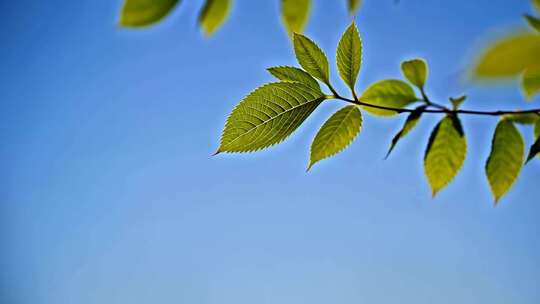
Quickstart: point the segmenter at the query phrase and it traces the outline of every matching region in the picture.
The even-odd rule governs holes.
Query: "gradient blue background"
[[[390,140],[404,118],[386,120],[366,116],[362,134],[347,151],[305,173],[310,142],[318,128],[340,103],[324,103],[289,141],[257,154],[209,156],[216,150],[223,123],[233,106],[252,89],[271,80],[264,68],[277,64],[296,64],[290,45],[280,23],[278,1],[236,1],[230,20],[211,40],[203,39],[195,21],[202,1],[185,1],[165,22],[146,30],[124,30],[116,25],[121,1],[0,1],[0,62],[0,129],[2,141],[0,148],[0,302],[17,304],[152,303],[250,304],[329,303],[540,303],[540,162],[526,166],[517,184],[495,209],[483,171],[496,118],[464,118],[470,153],[458,178],[433,201],[423,174],[422,157],[430,129],[439,117],[426,118],[386,162],[382,160]],[[459,81],[473,53],[490,37],[526,26],[520,16],[531,9],[528,1],[502,0],[449,1],[405,0],[396,5],[392,0],[367,0],[356,20],[364,42],[364,62],[359,80],[359,89],[380,78],[399,77],[399,61],[417,56],[427,57],[431,70],[427,91],[437,100],[466,92],[471,96],[465,107],[482,109],[527,107],[516,86],[477,89]],[[337,42],[349,21],[343,1],[317,1],[306,31],[333,59]],[[332,64],[332,78],[342,92],[346,92]],[[531,140],[531,129],[523,129],[527,142]]]

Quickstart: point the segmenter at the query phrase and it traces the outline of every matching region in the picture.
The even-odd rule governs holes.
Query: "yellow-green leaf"
[[[294,48],[296,57],[299,63],[303,68],[307,72],[312,76],[320,80],[325,83],[329,84],[329,67],[328,60],[326,56],[322,50],[311,40],[304,35],[295,33],[294,36]]]
[[[525,17],[531,27],[532,27],[536,30],[540,32],[540,19],[537,18],[529,15],[525,15]]]
[[[125,0],[122,8],[120,20],[120,25],[124,27],[141,27],[150,25],[159,21],[171,12],[174,7],[181,1],[177,0]]]
[[[350,89],[354,91],[356,80],[360,69],[362,57],[362,43],[356,26],[353,22],[343,34],[339,42],[336,56],[339,73],[341,77]]]
[[[428,74],[428,70],[427,65],[425,61],[421,59],[412,59],[414,60],[405,61],[401,64],[401,68],[403,73],[407,80],[411,82],[414,85],[423,90]]]
[[[307,22],[310,12],[311,0],[281,0],[281,7],[282,19],[288,33],[291,35],[294,33],[302,33],[305,26]]]
[[[509,190],[517,178],[523,165],[524,149],[524,142],[522,137],[518,130],[511,121],[504,119],[498,123],[493,136],[491,151],[486,163],[485,170],[488,181],[496,202]]]
[[[309,165],[308,170],[317,162],[321,160],[337,154],[348,146],[360,132],[362,121],[362,117],[359,108],[355,105],[350,105],[341,109],[332,115],[324,124],[318,132],[311,146],[310,164]]]
[[[255,90],[237,105],[230,115],[225,126],[222,136],[220,146],[217,152],[251,152],[265,148],[281,142],[289,136],[315,109],[326,97],[321,92],[301,83],[282,82],[265,85]]]
[[[225,21],[228,17],[231,5],[231,0],[206,0],[206,1],[199,16],[199,23],[205,35],[209,36],[213,34]]]
[[[527,99],[530,100],[537,94],[540,92],[540,65],[539,66],[527,68],[524,72],[522,78],[522,85],[524,93]]]
[[[540,14],[540,0],[531,0],[533,6],[537,13]]]
[[[528,67],[540,65],[540,35],[532,33],[523,33],[514,35],[495,42],[480,56],[473,72],[473,76],[480,78],[488,78],[509,77],[516,76],[524,71]]]
[[[362,3],[362,0],[348,0],[348,8],[349,14],[353,15],[354,14],[357,12],[360,7]]]
[[[459,108],[463,102],[467,99],[467,97],[466,95],[462,95],[462,96],[456,98],[450,97],[449,99],[453,106],[454,111],[455,110],[459,109]]]
[[[536,122],[540,120],[540,115],[535,113],[526,113],[524,114],[508,114],[503,116],[504,119],[512,122],[524,125],[534,125]]]
[[[421,117],[421,116],[423,112],[426,108],[428,106],[420,106],[410,113],[407,118],[404,125],[400,131],[396,134],[392,140],[391,145],[387,153],[385,158],[389,158],[388,157],[395,147],[399,140],[407,135],[416,125]]]
[[[360,98],[361,101],[367,103],[378,106],[396,108],[401,108],[413,102],[418,100],[411,86],[400,80],[395,80],[391,79],[389,80],[384,80],[374,83],[365,90]],[[387,110],[364,106],[363,108],[371,114],[382,116],[391,116],[397,114],[396,111]]]
[[[465,136],[460,122],[458,118],[454,116],[445,116],[439,123],[431,133],[424,159],[424,170],[434,196],[443,188],[449,184],[457,174],[461,168],[465,159],[467,147]]]
[[[303,83],[311,87],[316,90],[320,91],[320,87],[318,82],[310,75],[306,72],[298,68],[289,66],[277,66],[279,67],[274,67],[267,69],[271,74],[280,80],[284,81],[297,82]]]

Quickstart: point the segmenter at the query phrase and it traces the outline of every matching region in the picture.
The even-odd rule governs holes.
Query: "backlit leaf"
[[[279,67],[274,67],[267,69],[271,74],[280,80],[285,81],[299,82],[307,85],[316,90],[320,91],[320,87],[318,82],[310,75],[306,72],[298,68],[289,66],[277,66]]]
[[[523,90],[525,95],[528,100],[532,99],[534,96],[540,92],[540,65],[536,67],[531,67],[526,69],[523,74],[522,83]]]
[[[425,61],[421,59],[412,59],[414,60],[405,61],[401,64],[401,68],[403,73],[407,80],[408,80],[414,85],[421,89],[424,87],[428,74],[428,70],[427,65]]]
[[[360,98],[361,101],[367,103],[379,106],[395,108],[401,108],[413,102],[418,100],[411,86],[400,80],[395,80],[391,79],[389,80],[384,80],[374,83],[365,90]],[[382,116],[391,116],[397,114],[397,112],[389,110],[379,109],[371,107],[363,106],[365,110],[372,114]]]
[[[360,7],[362,3],[362,0],[348,0],[348,8],[349,14],[353,15],[354,14],[357,12]]]
[[[532,27],[536,30],[540,32],[540,19],[537,18],[529,15],[525,15],[525,17],[531,27]]]
[[[318,132],[312,144],[311,149],[310,162],[308,170],[317,162],[328,157],[335,155],[347,147],[360,132],[362,121],[362,117],[359,108],[355,105],[350,105],[341,109],[332,115],[324,124]]]
[[[540,35],[532,33],[521,33],[521,34],[510,36],[496,42],[489,47],[479,59],[474,69],[473,75],[479,78],[485,78],[508,77],[516,76],[521,73],[527,68],[533,66],[540,65]]]
[[[207,36],[212,35],[223,23],[227,18],[229,14],[230,9],[232,0],[206,0],[205,4],[199,16],[199,23],[202,29]]]
[[[222,135],[220,147],[217,152],[249,152],[259,150],[281,142],[289,136],[315,109],[326,97],[321,92],[301,83],[280,82],[265,85],[255,90],[239,103],[229,116]]]
[[[453,116],[447,116],[442,119],[431,133],[424,159],[424,170],[434,196],[443,188],[449,184],[457,174],[464,163],[467,147],[465,136],[460,122],[458,118]]]
[[[120,20],[120,25],[124,27],[138,27],[147,26],[157,22],[170,13],[175,6],[181,1],[177,0],[125,0],[122,8]]]
[[[291,35],[294,33],[302,33],[305,26],[307,22],[310,12],[311,0],[282,0],[281,5],[282,19],[288,33]]]
[[[451,103],[452,103],[454,111],[455,109],[456,111],[467,98],[466,94],[456,98],[449,97]]]
[[[299,63],[309,74],[325,83],[329,84],[329,66],[327,58],[323,51],[311,40],[304,35],[294,33],[294,48],[296,57]]]
[[[336,56],[339,73],[341,77],[353,92],[360,68],[362,57],[362,43],[357,28],[353,22],[343,34],[339,42]]]
[[[426,108],[426,106],[420,106],[410,113],[407,118],[404,125],[400,131],[396,134],[392,140],[391,145],[389,149],[385,158],[387,158],[393,150],[400,139],[404,137],[415,127],[419,120],[423,112]]]
[[[524,149],[524,142],[522,137],[518,130],[511,121],[504,119],[498,123],[493,136],[491,151],[485,167],[486,175],[488,179],[490,187],[496,202],[509,190],[517,178],[523,165]]]
[[[527,113],[525,114],[510,114],[504,115],[504,119],[512,122],[524,125],[534,125],[539,119],[540,121],[540,115],[535,113]]]

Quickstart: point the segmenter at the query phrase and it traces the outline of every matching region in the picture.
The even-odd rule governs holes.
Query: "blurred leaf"
[[[353,15],[357,12],[360,7],[362,3],[362,0],[348,0],[348,8],[349,14]]]
[[[439,123],[432,132],[430,136],[424,159],[424,165],[425,173],[432,190],[432,195],[435,196],[439,191],[450,183],[459,171],[463,164],[466,156],[467,145],[461,124],[458,118],[454,116],[445,116]]]
[[[318,132],[312,144],[311,149],[310,163],[308,169],[309,170],[316,162],[334,155],[346,148],[360,132],[362,121],[361,113],[357,105],[350,105],[341,109],[332,115],[324,124]]]
[[[328,61],[326,56],[320,48],[311,40],[304,35],[294,33],[294,48],[297,60],[302,67],[307,72],[312,76],[318,79],[327,84],[329,83],[329,66]]]
[[[205,34],[205,35],[209,36],[213,34],[223,23],[227,18],[229,14],[231,5],[231,0],[206,0],[205,4],[199,16],[199,23]]]
[[[455,98],[450,97],[450,102],[452,103],[454,111],[455,110],[457,110],[466,99],[467,97],[466,95],[462,95],[462,96]]]
[[[353,92],[356,81],[360,69],[362,57],[362,43],[357,28],[353,22],[344,33],[341,38],[338,45],[336,58],[339,72],[341,77]]]
[[[535,136],[537,139],[540,138],[540,121],[539,119],[535,125],[534,132]],[[540,157],[540,155],[536,155],[538,156],[539,159]]]
[[[539,15],[540,13],[540,0],[531,0],[533,7],[536,11]]]
[[[540,19],[534,17],[529,15],[525,15],[525,17],[531,27],[532,27],[536,30],[540,32]]]
[[[397,108],[401,108],[413,102],[418,100],[411,86],[400,80],[389,79],[380,81],[373,84],[366,89],[360,98],[361,101],[367,103],[379,106]],[[397,114],[395,111],[379,109],[370,107],[366,107],[362,107],[371,114],[382,116],[391,116]]]
[[[289,35],[291,35],[294,33],[302,33],[305,26],[307,22],[310,12],[311,0],[281,0],[282,19]]]
[[[525,95],[528,100],[531,100],[534,96],[540,92],[540,65],[539,66],[527,68],[524,72],[522,77],[522,85]]]
[[[511,121],[504,119],[498,123],[493,136],[491,151],[486,163],[485,170],[495,201],[496,202],[509,190],[517,178],[522,167],[524,154],[524,142],[522,137],[518,130]]]
[[[280,82],[267,84],[255,90],[239,103],[229,116],[222,135],[220,147],[216,153],[225,152],[251,152],[265,148],[281,142],[289,136],[315,109],[326,97],[321,92],[301,83]]]
[[[540,118],[540,115],[533,113],[527,113],[525,114],[508,114],[503,116],[504,119],[515,123],[526,125],[532,125],[536,123]]]
[[[419,120],[423,112],[426,108],[428,106],[420,106],[410,113],[407,118],[404,125],[400,131],[396,134],[392,140],[391,145],[387,153],[385,158],[389,158],[388,157],[393,150],[400,139],[404,137],[415,127]]]
[[[279,67],[274,67],[267,69],[271,74],[280,80],[284,81],[299,82],[304,84],[316,90],[320,91],[320,87],[318,82],[310,75],[306,72],[298,68],[289,66],[277,66]]]
[[[473,76],[480,78],[485,78],[508,77],[516,76],[524,71],[528,67],[540,65],[540,35],[529,33],[523,33],[504,38],[494,43],[489,47],[479,59],[474,69]]]
[[[124,27],[141,27],[150,25],[157,22],[170,13],[175,6],[181,1],[177,0],[125,0],[122,10],[120,20],[120,25]]]
[[[428,70],[427,65],[425,61],[421,59],[415,59],[411,60],[402,62],[401,67],[403,73],[407,80],[419,88],[423,89],[428,74]]]

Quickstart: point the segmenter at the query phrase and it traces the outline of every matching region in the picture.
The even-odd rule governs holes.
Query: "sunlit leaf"
[[[488,181],[496,202],[509,190],[517,178],[523,165],[524,149],[524,142],[522,137],[518,130],[511,121],[504,119],[498,123],[493,136],[491,151],[486,163],[485,170]]]
[[[526,69],[523,74],[522,83],[523,90],[525,95],[528,100],[532,99],[534,96],[540,92],[540,65],[536,67],[531,67]]]
[[[227,18],[229,14],[230,9],[232,0],[206,0],[205,4],[199,16],[199,23],[203,31],[208,36],[212,35],[224,22]]]
[[[400,80],[395,80],[391,79],[389,80],[384,80],[374,83],[365,90],[360,98],[361,101],[367,103],[378,106],[397,108],[401,108],[413,102],[418,100],[411,86]],[[363,108],[371,114],[382,116],[389,116],[397,114],[395,111],[387,110],[364,106]]]
[[[396,134],[392,140],[391,145],[387,153],[385,158],[387,158],[393,150],[400,139],[406,136],[416,125],[421,117],[421,116],[423,112],[426,108],[426,106],[420,106],[410,113],[407,118],[401,130]]]
[[[431,133],[424,159],[424,170],[434,196],[443,188],[449,184],[457,174],[464,163],[467,147],[465,136],[460,122],[458,118],[454,116],[445,116],[439,123]]]
[[[519,113],[521,114],[510,114],[504,115],[504,119],[512,122],[524,125],[534,125],[539,119],[540,121],[540,115],[535,113],[529,113],[523,114]]]
[[[281,142],[289,136],[315,109],[326,98],[321,92],[301,83],[281,82],[265,85],[255,90],[239,103],[229,116],[222,135],[220,147],[217,152],[249,152],[259,150]]]
[[[532,33],[523,33],[514,35],[495,42],[485,51],[479,59],[474,69],[473,75],[478,78],[486,78],[509,77],[516,76],[524,71],[528,67],[540,65],[540,35]]]
[[[454,111],[455,109],[456,111],[467,98],[466,94],[456,98],[449,98],[451,103],[452,103]]]
[[[318,132],[312,144],[311,149],[310,162],[308,170],[317,162],[328,157],[335,155],[347,147],[360,132],[362,121],[362,117],[359,108],[355,105],[350,105],[341,109],[332,115],[324,124]]]
[[[360,7],[362,3],[362,0],[348,0],[348,10],[351,15],[352,15],[356,13]]]
[[[425,61],[421,59],[412,59],[414,60],[405,61],[401,64],[401,68],[403,73],[407,80],[411,82],[414,85],[423,90],[428,74],[428,70],[427,65]]]
[[[339,73],[341,77],[353,92],[360,68],[362,57],[362,43],[357,28],[353,22],[343,34],[339,42],[336,56]]]
[[[157,22],[170,13],[175,6],[181,1],[177,0],[125,0],[122,8],[120,20],[120,25],[124,27],[141,27],[150,25]]]
[[[540,19],[537,18],[529,15],[525,15],[525,17],[531,27],[540,32]]]
[[[281,5],[282,19],[288,33],[291,35],[294,33],[302,33],[305,26],[307,22],[310,12],[311,0],[282,0]]]
[[[294,33],[294,48],[297,60],[304,70],[308,72],[309,74],[325,83],[329,83],[329,67],[328,60],[326,56],[322,50],[311,40],[304,35]]]
[[[289,66],[279,66],[277,67],[273,67],[268,69],[269,72],[278,79],[284,81],[298,82],[303,83],[307,85],[316,90],[320,91],[320,87],[318,82],[310,75],[306,72],[298,68]]]

